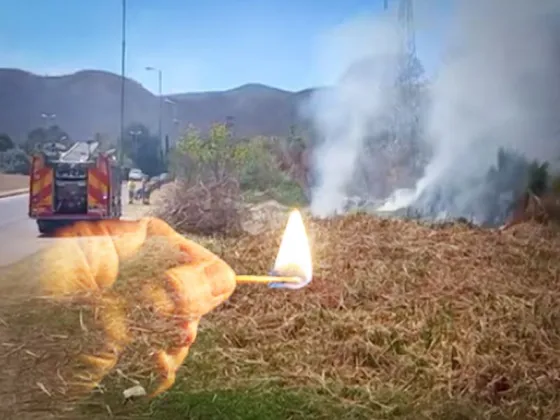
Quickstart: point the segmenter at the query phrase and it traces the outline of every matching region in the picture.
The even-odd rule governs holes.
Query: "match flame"
[[[285,230],[283,236],[272,274],[278,276],[292,276],[301,278],[301,283],[271,283],[269,287],[276,288],[298,289],[304,287],[310,283],[312,279],[312,263],[311,252],[308,238],[301,214],[296,208],[291,213]]]

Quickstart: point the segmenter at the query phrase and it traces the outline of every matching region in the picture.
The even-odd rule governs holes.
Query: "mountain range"
[[[41,76],[18,69],[0,68],[0,132],[5,133],[18,142],[24,141],[30,131],[36,128],[49,125],[59,125],[73,140],[86,140],[98,134],[116,139],[120,133],[120,114],[121,76],[109,72],[94,70],[85,70],[62,76]],[[292,126],[302,123],[300,110],[315,89],[293,92],[259,84],[247,84],[230,90],[176,94],[162,97],[162,134],[168,134],[172,140],[190,124],[205,132],[213,123],[231,121],[237,136],[283,136],[288,134]],[[125,124],[140,123],[148,127],[152,132],[157,133],[159,117],[159,98],[133,79],[125,78]]]

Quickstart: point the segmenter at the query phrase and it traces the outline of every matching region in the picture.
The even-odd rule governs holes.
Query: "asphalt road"
[[[0,266],[12,263],[17,261],[24,257],[33,253],[57,239],[40,237],[35,220],[28,218],[28,195],[24,194],[16,196],[0,198]],[[127,199],[125,198],[126,188],[127,187],[123,186],[123,194],[124,212],[125,218],[136,218],[142,216],[146,208],[142,205],[138,204],[133,207],[127,205]]]
[[[53,241],[55,239],[40,238],[35,221],[28,217],[28,195],[24,194],[0,199],[0,266],[14,262],[36,251],[42,247],[48,245],[49,241]]]

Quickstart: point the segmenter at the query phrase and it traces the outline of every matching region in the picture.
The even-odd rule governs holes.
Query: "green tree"
[[[57,125],[54,125],[48,128],[37,128],[30,131],[24,144],[23,149],[27,154],[31,154],[41,149],[46,143],[59,143],[67,147],[68,147],[73,143],[69,135],[62,128]]]
[[[0,134],[0,152],[4,152],[8,150],[12,149],[16,146],[15,145],[11,138],[6,134]]]
[[[295,182],[291,172],[281,170],[277,147],[281,139],[272,139],[260,136],[250,139],[239,139],[233,138],[226,124],[216,124],[211,129],[208,135],[204,136],[191,125],[187,131],[184,137],[179,140],[176,147],[170,155],[173,171],[176,175],[191,183],[199,181],[221,181],[231,178],[237,180],[242,190],[247,193],[247,198],[253,197],[251,192],[265,192],[268,197],[290,205],[296,205],[305,201],[304,193],[298,182]],[[302,148],[295,140],[293,146],[296,151]]]
[[[486,180],[492,184],[496,193],[512,190],[519,194],[523,194],[528,191],[538,196],[542,195],[550,189],[551,179],[549,168],[549,164],[546,162],[530,161],[522,155],[513,151],[500,148],[497,155],[497,163],[488,171]]]
[[[514,151],[502,148],[498,150],[496,163],[486,174],[483,194],[480,201],[485,203],[487,210],[487,218],[489,222],[500,224],[522,200],[526,199],[528,193],[541,196],[550,191],[553,186],[548,163],[544,162],[531,161],[521,154]],[[505,200],[499,197],[507,197]]]
[[[240,159],[240,171],[239,169],[240,182],[242,189],[247,190],[265,191],[278,185],[284,177],[277,159],[273,153],[270,146],[270,140],[264,137],[257,137],[243,142],[238,145],[241,151],[238,155]]]
[[[125,135],[122,143],[124,155],[128,157],[133,161],[135,166],[142,170],[146,174],[150,176],[154,176],[166,171],[165,161],[162,158],[162,149],[159,138],[151,133],[147,127],[138,123],[133,123],[128,126],[125,131]]]
[[[99,143],[99,146],[100,150],[105,151],[116,148],[116,144],[114,140],[110,140],[112,139],[106,134],[97,132],[93,137],[93,140]]]
[[[22,149],[16,148],[11,149],[0,153],[0,172],[12,174],[21,174],[28,175],[30,170],[30,161],[29,157]]]
[[[177,147],[178,151],[184,156],[184,160],[190,167],[185,169],[188,171],[182,175],[190,177],[194,174],[202,178],[212,178],[217,181],[221,180],[232,175],[238,176],[241,169],[249,157],[250,149],[245,142],[235,142],[231,141],[230,132],[225,124],[213,124],[207,137],[203,137],[200,132],[193,127],[189,127],[185,136],[179,140]]]
[[[529,191],[538,196],[540,196],[544,194],[548,191],[550,182],[549,165],[547,162],[541,163],[535,161],[530,164],[528,168],[528,178],[527,187]]]

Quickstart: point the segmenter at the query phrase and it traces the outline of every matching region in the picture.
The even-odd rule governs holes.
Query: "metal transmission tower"
[[[400,28],[402,54],[405,58],[408,63],[416,58],[416,40],[414,22],[414,15],[413,0],[396,0],[398,3],[398,20]],[[384,9],[388,11],[390,0],[384,0]]]
[[[399,9],[399,20],[401,23],[403,42],[404,49],[408,58],[416,59],[416,41],[414,21],[414,17],[413,0],[400,0]]]
[[[415,26],[414,25],[414,15],[413,0],[395,0],[397,3],[397,15],[400,39],[399,48],[399,67],[396,81],[399,93],[399,104],[396,110],[395,121],[395,145],[402,144],[403,140],[409,147],[412,139],[417,138],[416,129],[418,125],[418,117],[415,111],[416,85],[421,73],[421,68],[417,59]],[[388,11],[391,0],[384,0],[384,8]]]

